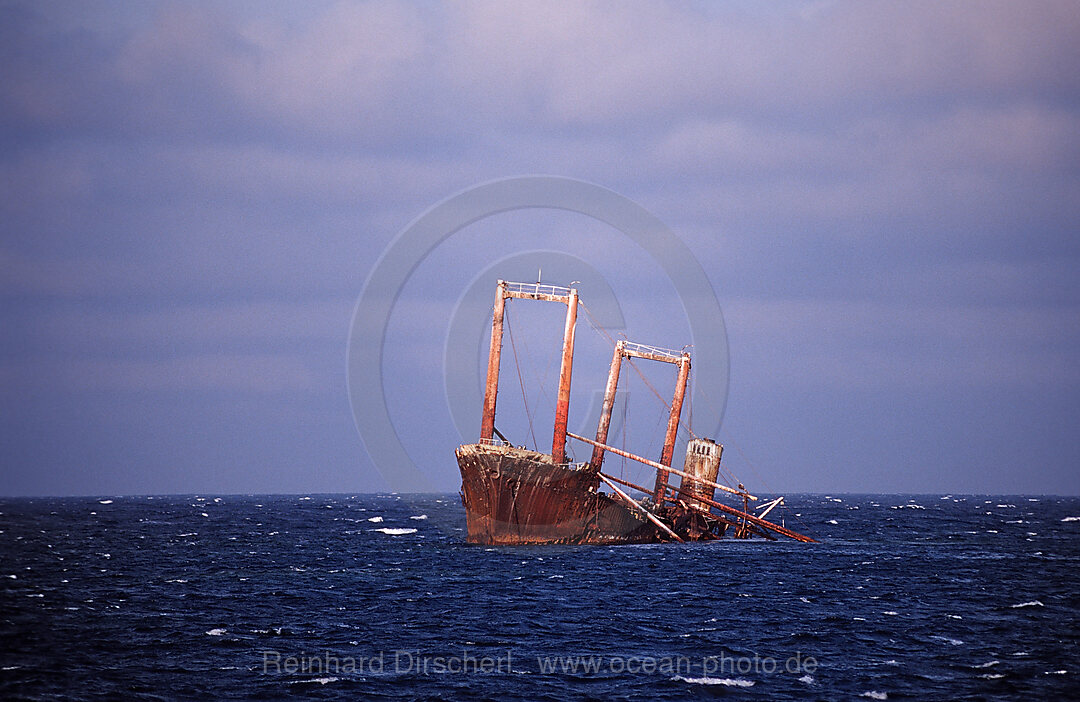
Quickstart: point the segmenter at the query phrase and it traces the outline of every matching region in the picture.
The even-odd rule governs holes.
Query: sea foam
[[[738,678],[716,678],[710,677],[688,678],[677,676],[673,679],[693,684],[710,685],[720,685],[732,687],[751,687],[756,683],[754,681]]]

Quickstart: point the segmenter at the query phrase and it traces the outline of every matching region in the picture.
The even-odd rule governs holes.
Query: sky
[[[493,285],[499,277],[568,285],[573,279],[609,334],[676,349],[703,342],[692,313],[719,306],[726,343],[695,350],[693,422],[725,444],[725,466],[757,492],[847,492],[1080,494],[1080,7],[1074,2],[579,2],[0,2],[0,495],[235,494],[458,490],[454,448],[479,432],[478,386]],[[663,224],[673,237],[670,266],[616,225],[579,210],[542,206],[491,212],[422,248],[407,248],[408,229],[433,209],[496,183],[539,174],[624,199]],[[564,309],[515,301],[510,315],[516,336],[504,359],[499,428],[546,450],[552,375]],[[612,436],[640,453],[655,454],[663,410],[648,386],[670,393],[670,370],[629,372]],[[570,426],[591,432],[611,346],[580,319]],[[405,456],[388,459],[363,431],[370,407],[384,407]],[[368,347],[382,349],[378,393],[356,392],[348,366]],[[386,288],[378,272],[396,241],[412,267],[400,288]],[[385,326],[358,302],[391,300]],[[636,467],[612,467],[644,482]]]

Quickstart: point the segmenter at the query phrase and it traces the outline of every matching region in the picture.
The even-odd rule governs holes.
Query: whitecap
[[[418,529],[412,528],[379,528],[372,531],[380,532],[389,535],[404,535],[416,533]]]
[[[114,500],[108,499],[104,500],[99,500],[99,504],[105,505],[112,504]]]
[[[384,521],[384,518],[381,516],[377,516],[369,518],[366,520],[373,523],[380,523]]]
[[[1061,520],[1063,522],[1071,522],[1080,521],[1080,517],[1074,516],[1068,516],[1070,517],[1066,517]]]
[[[963,645],[964,643],[963,641],[944,636],[935,635],[935,636],[930,637],[935,639],[947,642],[954,646],[959,645]]]
[[[1052,675],[1062,675],[1067,674],[1068,670],[1057,670],[1055,671],[1047,671],[1043,674]]]
[[[715,678],[711,677],[685,678],[681,676],[675,676],[675,680],[681,681],[693,684],[712,685],[721,685],[733,687],[751,687],[756,683],[754,681],[738,678]]]
[[[205,632],[207,635],[214,636],[221,636],[226,633],[226,629],[222,628],[215,628]]]
[[[1044,604],[1037,600],[1011,605],[1011,608],[1022,608],[1026,607],[1035,606],[1043,607]]]
[[[425,514],[422,514],[420,515],[411,516],[410,519],[415,520],[425,520],[429,517]]]
[[[202,511],[201,516],[205,517],[209,517],[209,514],[205,512],[203,512]]]
[[[804,596],[800,596],[799,599],[801,601],[805,603],[811,603],[811,602],[808,598]]]
[[[316,683],[324,685],[333,682],[340,680],[340,678],[336,677],[323,677],[319,678],[315,678],[306,680],[291,681],[290,684],[299,684]]]
[[[814,678],[810,675],[804,675],[797,680],[811,686],[814,682]]]
[[[826,521],[826,523],[834,525],[838,525],[838,521],[834,519],[831,519]]]
[[[991,673],[987,674],[984,674],[978,677],[989,680],[996,679],[1004,678],[1004,674],[996,673]]]
[[[991,661],[981,664],[973,666],[976,669],[984,669],[992,667],[1001,663],[997,660],[991,660]]]
[[[898,615],[898,612],[894,611],[883,611],[882,613],[883,615],[896,616]]]
[[[871,699],[880,700],[884,700],[888,699],[887,693],[878,691],[870,691],[862,693],[861,697],[866,697]]]
[[[958,620],[962,619],[962,616],[960,615],[947,614],[946,617],[949,618],[954,619],[958,619]]]

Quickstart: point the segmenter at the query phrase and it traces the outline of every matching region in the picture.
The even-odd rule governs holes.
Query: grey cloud
[[[737,384],[754,389],[750,399],[735,397],[729,416],[752,416],[755,397],[778,397],[789,413],[749,429],[765,444],[803,421],[787,390],[811,387],[843,410],[851,387],[880,399],[859,414],[885,427],[894,397],[909,391],[973,437],[981,432],[938,388],[983,388],[1019,416],[1046,417],[1045,406],[1013,400],[1075,386],[1080,200],[1079,13],[1074,3],[546,3],[215,3],[9,3],[0,10],[0,293],[5,329],[3,387],[33,396],[32,388],[73,389],[106,408],[142,387],[153,397],[222,388],[274,418],[246,439],[284,431],[295,412],[309,411],[347,426],[342,333],[337,326],[386,243],[423,209],[462,188],[505,175],[540,172],[581,177],[613,188],[652,210],[684,237],[710,274],[728,314]],[[653,331],[670,329],[650,261],[621,254],[618,243],[572,218],[525,212],[472,227],[418,270],[441,285],[410,287],[401,301],[398,359],[410,383],[388,390],[403,411],[432,408],[408,389],[437,387],[441,338],[431,338],[457,291],[482,266],[517,251],[546,246],[596,262]],[[1076,463],[1063,438],[1046,429],[1037,439],[1062,453],[1058,474]],[[181,398],[170,412],[214,423],[194,399]],[[336,437],[339,457],[359,449],[352,433]],[[33,407],[38,422],[55,418],[54,404],[44,399]]]

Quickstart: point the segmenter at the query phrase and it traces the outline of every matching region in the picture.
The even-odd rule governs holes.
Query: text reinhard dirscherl
[[[510,650],[499,656],[474,654],[467,651],[446,655],[427,654],[417,650],[382,651],[367,657],[342,656],[328,650],[320,654],[304,653],[285,655],[275,650],[262,650],[262,674],[371,674],[510,674],[515,663],[515,670],[532,669],[544,674],[608,675],[619,674],[713,675],[718,674],[813,674],[820,665],[815,658],[797,653],[786,658],[754,655],[750,656],[708,655],[697,659],[681,655],[655,656],[611,656],[593,655],[535,656],[515,659]]]

